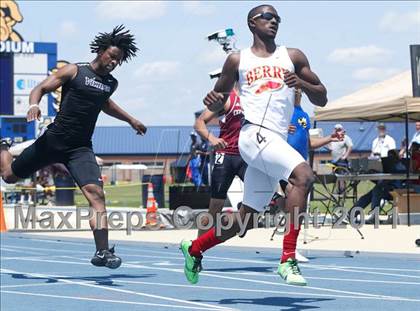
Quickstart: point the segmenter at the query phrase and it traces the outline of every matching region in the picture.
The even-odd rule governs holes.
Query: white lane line
[[[334,298],[355,299],[378,300],[382,300],[382,297],[362,297],[358,295],[353,296],[349,295],[324,294],[318,293],[293,292],[293,291],[266,290],[260,289],[250,289],[242,288],[205,286],[167,283],[151,282],[140,281],[118,280],[111,279],[109,280],[115,283],[128,284],[138,284],[156,286],[161,286],[182,288],[186,288],[207,290],[245,292],[265,293],[270,294],[280,294],[302,296],[327,297]],[[47,286],[66,285],[73,285],[73,284],[57,282],[58,283],[34,283],[30,284],[8,285],[1,286],[2,292],[4,292],[4,289],[12,288],[31,287]],[[90,283],[95,282],[95,277],[91,277],[93,281],[83,283]]]
[[[110,279],[113,283],[130,284],[137,284],[159,286],[173,287],[186,288],[196,289],[215,290],[219,291],[221,290],[228,291],[251,292],[263,293],[278,294],[298,295],[300,296],[304,293],[300,292],[281,291],[253,289],[237,288],[224,287],[220,287],[193,285],[178,284],[168,283],[150,282],[138,281],[128,281]],[[13,288],[32,287],[46,286],[67,285],[74,285],[72,284],[58,282],[56,283],[34,283],[30,284],[8,285],[0,286],[1,289]],[[361,296],[355,296],[333,295],[327,294],[305,293],[305,295],[320,297],[322,297],[348,298],[349,299],[358,298]],[[362,298],[371,299],[370,297],[360,297]],[[377,299],[383,299],[381,298],[374,298]]]
[[[206,256],[206,260],[210,261],[223,262],[230,262],[235,263],[240,262],[244,263],[267,264],[272,264],[273,262],[257,260],[252,260],[236,258],[228,257]],[[176,259],[183,260],[182,254],[179,252],[164,251],[148,250],[143,251],[146,253],[163,254],[169,256],[168,259]],[[133,248],[131,249],[124,246],[117,246],[118,250],[129,251],[132,253],[130,254],[119,253],[120,256],[147,257],[156,258],[156,256],[146,255],[142,255],[145,253],[139,253],[133,252],[133,249],[137,251],[139,249]],[[35,240],[37,241],[41,241],[49,243],[58,243],[76,245],[81,245],[91,247],[82,243],[67,242],[61,241]],[[7,245],[7,247],[12,247],[20,249],[27,249],[42,250],[51,251],[51,249],[45,248],[25,247],[21,247],[17,246]],[[59,251],[63,252],[84,253],[93,253],[88,251],[66,250],[60,249]],[[179,258],[173,258],[174,255]]]
[[[127,301],[119,300],[103,299],[91,298],[76,296],[55,295],[49,294],[44,294],[28,292],[6,290],[1,293],[12,294],[30,296],[44,297],[53,298],[66,299],[86,301],[90,301],[103,302],[120,304],[131,305],[141,305],[145,306],[164,307],[172,309],[181,309],[204,310],[221,310],[216,308],[207,308],[195,306],[194,307],[186,306],[182,306],[163,304],[149,303],[143,302]]]
[[[87,283],[83,282],[73,281],[63,278],[57,278],[47,274],[43,274],[23,272],[6,269],[0,269],[8,273],[17,273],[31,276],[36,277],[41,277],[45,278],[54,279],[58,281],[70,284],[83,286],[88,287],[98,288],[104,290],[119,292],[129,294],[150,298],[160,299],[163,300],[180,303],[188,305],[191,305],[213,309],[224,310],[233,310],[230,308],[216,306],[208,304],[195,302],[179,299],[164,296],[149,294],[141,292],[136,292],[134,291],[115,288],[94,284]]]
[[[14,257],[13,260],[30,261],[36,262],[55,263],[69,264],[80,265],[91,265],[85,262],[76,262],[64,261],[48,259],[44,259],[32,257],[25,258],[21,257]]]
[[[420,299],[415,299],[395,296],[381,295],[371,294],[360,292],[340,290],[319,287],[309,286],[305,286],[305,289],[310,289],[328,292],[339,293],[343,294],[358,295],[368,297],[374,297],[386,300],[410,301],[420,302]],[[259,283],[264,284],[268,284],[278,286],[284,285],[285,286],[291,286],[288,285],[272,282],[258,280],[226,276],[216,275],[209,273],[203,273],[202,271],[201,275],[205,275],[219,278],[235,280],[246,282]]]
[[[175,264],[170,262],[169,260],[156,261],[156,257],[154,255],[154,260],[131,261],[124,261],[124,263],[131,264],[149,264],[159,266],[177,266],[181,267],[184,265],[181,263]],[[53,256],[56,258],[67,258],[75,260],[82,262],[86,262],[86,258],[81,258],[72,256],[68,256],[64,255],[65,256]],[[163,258],[158,258],[161,259]]]
[[[180,253],[161,252],[155,251],[151,251],[151,253],[165,254],[167,256],[158,256],[162,259],[166,259],[183,261],[184,259]],[[152,258],[156,258],[156,255],[152,255],[130,254],[117,252],[122,257],[131,257]],[[26,247],[12,246],[8,245],[7,247],[16,249],[29,250],[27,249],[38,250],[42,250],[51,252],[51,249],[46,248]],[[92,251],[81,251],[73,250],[57,249],[56,251],[66,253],[73,253],[86,254],[93,255]],[[206,261],[224,262],[228,261],[234,263],[239,262],[235,259],[226,260],[225,258],[215,259],[210,256],[206,257]],[[247,261],[250,263],[260,263],[271,264],[268,262],[264,262],[258,261],[260,262]],[[40,253],[40,255],[48,255],[44,253]],[[170,256],[172,255],[170,254],[178,256],[176,257]],[[119,250],[122,248],[118,248]]]
[[[420,279],[420,276],[410,275],[397,274],[374,272],[372,271],[360,271],[356,269],[364,269],[369,270],[369,267],[349,266],[321,265],[303,264],[301,263],[301,267],[303,267],[321,270],[336,270],[346,272],[364,273],[397,277],[404,277],[411,278]],[[270,262],[253,260],[234,259],[227,257],[210,256],[206,256],[206,261],[210,261],[237,262],[249,263],[264,264],[271,264]],[[420,270],[412,269],[373,268],[371,270],[379,270],[402,271],[420,272]],[[51,249],[24,247],[13,246],[7,245],[11,248],[42,250],[51,251]],[[63,252],[78,253],[90,254],[92,252],[84,251],[58,250]],[[180,255],[177,257],[165,257],[165,259],[180,260],[184,260],[179,253],[171,253],[175,255]],[[148,258],[155,258],[155,256],[146,255],[142,255],[124,254],[123,256],[136,256]],[[167,252],[161,251],[149,251],[152,253],[167,254]],[[64,243],[71,244],[81,245],[81,243],[64,242]],[[60,243],[62,242],[56,241],[47,241],[49,242]]]
[[[337,298],[354,299],[354,298],[358,299],[377,300],[383,300],[383,297],[367,297],[356,295],[351,296],[347,295],[326,294],[316,293],[297,292],[291,291],[268,290],[258,289],[252,289],[240,288],[213,286],[190,285],[180,284],[166,283],[150,282],[140,281],[118,280],[113,280],[114,282],[119,283],[138,284],[151,285],[173,287],[192,288],[209,290],[237,291],[262,293],[279,294],[295,295],[304,296],[329,297]]]
[[[70,285],[72,284],[61,283],[57,282],[55,283],[35,283],[27,284],[9,285],[4,285],[0,286],[1,289],[8,288],[12,288],[29,287],[47,286],[65,285]]]
[[[409,269],[389,268],[372,267],[352,266],[345,266],[327,265],[323,265],[307,264],[303,263],[299,265],[302,267],[315,268],[327,269],[332,268],[355,269],[354,268],[361,270],[375,270],[384,271],[382,270],[391,271],[414,272],[420,273],[420,269]],[[420,261],[419,259],[419,263],[420,265]]]
[[[12,249],[21,250],[32,250],[47,251],[52,252],[50,251],[59,252],[67,252],[84,254],[87,253],[93,254],[93,252],[83,251],[74,250],[58,249],[53,249],[34,247],[23,247],[7,245],[3,245],[0,249],[4,248],[4,246],[5,246]],[[42,255],[48,255],[50,254],[43,253],[39,253]]]
[[[48,251],[50,252],[53,250],[48,248],[32,247],[23,247],[7,245],[8,248],[19,250],[35,250]],[[87,254],[92,254],[95,252],[91,251],[82,251],[78,250],[60,249],[54,249],[53,251],[56,252],[72,253]],[[126,256],[135,256],[137,255],[127,254],[123,254]],[[39,253],[42,255],[48,255],[50,254],[43,253]],[[4,247],[3,246],[0,248],[0,249]]]
[[[398,281],[378,280],[364,279],[342,278],[319,277],[309,277],[305,276],[306,279],[323,280],[339,281],[350,282],[355,282],[378,283],[390,284],[413,285],[420,285],[420,282],[410,282]],[[207,272],[219,274],[241,275],[254,276],[274,277],[278,278],[278,276],[275,272],[274,269],[272,273],[257,272],[230,272],[206,270]],[[131,262],[126,262],[129,263],[133,263]]]
[[[1,253],[6,252],[11,252],[20,253],[36,255],[44,255],[44,253],[35,252],[31,251],[26,251],[18,249],[16,249],[8,247],[1,247],[0,249]],[[2,255],[3,257],[3,254]]]
[[[328,292],[355,295],[365,296],[372,297],[379,297],[383,299],[391,300],[410,301],[420,301],[420,299],[414,299],[395,296],[379,295],[365,293],[361,292],[347,291],[338,290],[320,287],[306,286],[305,289],[311,289]],[[285,286],[290,287],[290,285],[274,282],[242,278],[225,276],[214,274],[207,272],[201,272],[201,275],[204,275],[217,278],[227,279],[248,282],[278,286]],[[141,265],[128,264],[124,264],[121,266],[127,267],[144,269],[148,270],[152,270],[169,271],[179,273],[183,273],[183,269],[173,269],[169,268],[145,266]],[[85,265],[89,265],[88,263],[76,262],[63,261],[55,260],[33,259],[29,258],[22,258],[17,260],[30,261],[42,262],[57,263],[68,264]],[[110,290],[110,288],[104,287]]]
[[[172,252],[168,250],[167,251],[147,250],[143,250],[136,248],[133,244],[133,248],[131,248],[125,245],[118,246],[118,249],[129,251],[133,254],[133,249],[138,251],[142,251],[146,253],[151,253],[171,255],[180,255],[180,252]],[[237,258],[227,257],[210,256],[206,256],[206,258],[212,258],[220,260],[226,260],[234,262],[238,262],[257,263],[264,264],[271,263],[266,261],[250,260]],[[88,247],[87,243],[76,242],[64,241],[60,240],[60,241],[45,239],[41,239],[30,237],[29,240],[34,240],[38,242],[65,244],[73,245],[84,246]],[[178,243],[166,243],[171,246],[180,245]],[[153,246],[153,242],[144,242],[148,244]],[[280,255],[280,248],[279,253]]]
[[[50,251],[51,253],[51,249],[43,248],[21,247],[11,246],[14,248],[16,248],[16,250],[10,250],[16,252],[23,253],[27,253],[28,252],[24,250],[32,249],[35,250],[41,250]],[[151,258],[156,259],[156,255],[139,255],[127,254],[118,252],[118,255],[122,257]],[[91,255],[94,253],[87,251],[80,251],[66,250],[60,249],[62,250],[54,250],[54,252],[58,251],[64,253],[71,253],[86,254]],[[177,260],[181,262],[184,260],[182,256],[178,253],[179,257],[177,258],[172,257],[174,256],[159,256],[160,259]],[[50,257],[64,257],[73,258],[79,260],[85,260],[85,259],[74,257],[62,255],[56,255]],[[37,253],[35,254],[39,255],[50,256],[45,253]],[[217,260],[215,261],[219,261],[221,260]]]
[[[344,291],[325,288],[308,286],[307,289],[312,289],[336,293],[341,293],[353,295],[357,295],[373,297],[378,297],[382,299],[392,300],[409,301],[420,301],[415,299],[394,296],[378,295],[371,294],[351,291]],[[224,276],[203,272],[202,271],[201,275],[206,275],[212,277],[235,280],[258,283],[262,284],[266,284],[278,286],[289,286],[289,285],[278,283],[249,279],[241,278]],[[151,270],[171,271],[172,272],[183,273],[183,269],[174,269],[159,267],[151,267],[139,265],[124,264],[122,265],[126,267],[139,268]],[[79,262],[73,262],[53,260],[36,259],[26,258],[18,258],[18,260],[31,261],[41,262],[60,263],[67,264],[86,265],[90,264]]]
[[[335,267],[331,267],[326,269],[327,270],[342,271],[346,272],[359,273],[377,275],[391,276],[395,277],[408,278],[420,279],[420,276],[413,275],[399,274],[391,273],[379,272],[367,271],[363,271],[357,270],[357,266],[353,269],[347,269]]]
[[[310,267],[319,268],[323,270],[332,270],[349,272],[370,274],[379,275],[398,277],[405,277],[409,278],[420,279],[420,276],[407,275],[387,273],[376,272],[370,271],[361,271],[354,269],[350,270],[341,268],[341,266],[322,266],[316,265],[318,266],[310,266]],[[383,281],[372,280],[352,279],[344,279],[326,278],[308,277],[308,279],[333,280],[345,281],[364,282],[388,283],[399,284],[411,284],[418,285],[418,283],[412,282]],[[18,259],[23,260],[31,260],[26,258],[26,259],[18,257],[3,257],[2,260],[14,260]],[[85,260],[77,257],[69,256],[54,256],[57,257],[72,258],[76,260],[85,262]],[[227,272],[222,273],[229,274],[235,274],[233,275],[243,274],[247,275],[249,274],[238,272],[239,273]],[[254,274],[259,275],[268,275],[266,274],[258,274],[258,272],[255,272],[248,275],[250,275]],[[214,271],[210,271],[213,273],[218,273],[220,272]],[[137,262],[132,262],[133,264],[136,263],[137,265]],[[146,256],[149,257],[155,257],[153,256]],[[67,252],[73,252],[72,250]],[[89,253],[87,252],[81,252],[84,253]],[[181,258],[175,258],[178,259],[183,259]],[[44,250],[49,250],[48,248]],[[36,259],[35,257],[31,259]],[[130,263],[129,261],[125,263]],[[308,265],[304,266],[309,267]]]
[[[413,272],[420,273],[420,269],[408,269],[386,268],[374,267],[352,266],[347,266],[325,265],[315,265],[310,263],[308,264],[300,264],[300,266],[305,267],[315,268],[328,269],[332,267],[354,269],[359,269],[387,271],[394,271]],[[278,264],[277,257],[271,261],[256,260],[226,257],[217,256],[205,255],[205,259],[206,261],[211,259],[215,261],[223,261],[223,262],[227,261],[235,263],[239,262],[246,263],[265,264],[263,265],[272,264]],[[169,251],[146,250],[143,252],[151,253],[164,254],[168,254]],[[173,255],[180,255],[182,259],[182,254],[179,252],[169,252]],[[121,249],[125,249],[131,251],[133,251],[123,246],[122,245]],[[279,248],[279,254],[281,250]],[[281,256],[279,255],[278,258]]]
[[[303,263],[299,265],[302,267],[322,270],[326,270],[334,268],[351,269],[379,270],[382,271],[394,271],[411,272],[420,273],[420,269],[409,269],[387,268],[374,267],[354,266],[347,266],[325,265],[303,264]],[[253,260],[234,258],[230,257],[212,256],[206,255],[205,258],[206,261],[221,261],[226,262],[226,261],[235,263],[239,262],[244,263],[249,263],[262,264],[266,265],[276,263],[278,262],[270,261]],[[145,250],[144,253],[152,253],[169,255],[177,255],[178,258],[170,257],[166,257],[169,259],[179,260],[183,260],[181,253],[168,251]],[[130,251],[132,254],[119,254],[122,256],[133,256],[150,257],[155,258],[155,256],[137,254],[132,253],[134,248],[136,251],[140,250],[133,247],[132,249],[125,246],[119,246],[118,249],[123,250]],[[80,243],[61,241],[40,240],[36,239],[36,241],[51,243],[57,243],[88,246],[84,243]],[[64,252],[83,253],[92,253],[87,251],[59,250]],[[51,249],[39,248],[27,248],[29,249],[40,250],[44,250],[51,251]],[[7,245],[7,247],[13,247],[22,249],[26,249],[26,247],[22,247]],[[394,276],[398,276],[396,273]],[[400,275],[404,277],[406,275]],[[349,271],[352,272],[353,270]]]
[[[409,301],[416,301],[420,302],[420,299],[414,299],[394,296],[380,295],[370,294],[361,292],[347,291],[338,290],[326,288],[316,287],[310,286],[306,286],[305,289],[312,289],[322,291],[337,293],[341,293],[354,295],[358,295],[372,297],[378,297],[382,299],[394,300]],[[256,283],[273,285],[278,286],[282,286],[291,287],[290,285],[274,282],[262,281],[258,280],[241,278],[235,277],[231,277],[213,274],[206,272],[201,272],[200,275],[204,275],[212,277],[227,279]],[[161,270],[168,271],[184,273],[182,269],[176,269],[156,267],[152,267],[137,265],[126,264],[126,266],[146,269],[153,270]]]

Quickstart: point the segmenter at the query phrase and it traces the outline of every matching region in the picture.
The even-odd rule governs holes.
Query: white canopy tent
[[[380,121],[406,121],[407,113],[409,121],[420,120],[420,97],[412,97],[412,89],[411,72],[408,70],[382,82],[376,83],[353,93],[340,98],[330,103],[325,107],[317,107],[314,112],[315,114],[314,121]]]
[[[314,121],[384,121],[405,122],[405,133],[406,141],[409,142],[408,131],[408,121],[420,121],[420,97],[413,97],[411,71],[407,70],[389,79],[374,84],[338,99],[330,103],[325,107],[319,107],[315,109]],[[407,183],[408,226],[410,224],[410,206],[409,183]],[[408,181],[410,174],[408,165],[406,173]],[[408,155],[408,143],[405,148]]]

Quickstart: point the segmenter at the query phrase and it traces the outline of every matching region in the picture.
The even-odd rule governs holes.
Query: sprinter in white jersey
[[[181,241],[181,249],[185,258],[184,272],[189,282],[197,283],[201,268],[202,252],[238,234],[244,236],[243,229],[251,229],[254,225],[252,216],[269,203],[278,185],[278,180],[287,180],[292,186],[286,201],[286,207],[291,214],[290,226],[283,243],[283,254],[277,271],[287,284],[306,285],[306,281],[301,274],[295,256],[296,243],[301,222],[293,223],[295,211],[305,212],[306,208],[306,199],[314,180],[312,170],[299,153],[287,143],[287,131],[294,107],[295,88],[300,88],[316,106],[325,106],[327,102],[326,89],[320,81],[316,74],[311,71],[307,58],[300,50],[276,45],[275,40],[280,20],[276,10],[271,5],[261,5],[251,10],[248,15],[248,25],[254,39],[252,47],[229,55],[224,65],[222,73],[213,90],[204,98],[204,104],[212,111],[221,111],[236,81],[240,83],[240,98],[245,118],[245,122],[240,132],[239,147],[241,155],[249,166],[245,174],[243,203],[239,211],[240,217],[234,217],[233,225],[214,227],[194,241]]]

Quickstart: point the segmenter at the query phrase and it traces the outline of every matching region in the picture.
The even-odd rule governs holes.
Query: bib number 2
[[[223,153],[216,153],[215,158],[215,165],[222,165],[224,161],[224,158],[225,154]]]

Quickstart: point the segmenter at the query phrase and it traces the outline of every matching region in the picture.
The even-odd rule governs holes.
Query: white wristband
[[[29,107],[30,110],[32,107],[38,107],[39,109],[39,105],[37,104],[31,104]]]

